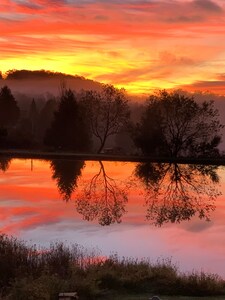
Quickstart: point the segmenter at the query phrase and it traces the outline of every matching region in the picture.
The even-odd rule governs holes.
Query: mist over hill
[[[101,90],[101,83],[79,76],[75,75],[70,75],[61,73],[42,70],[35,71],[23,70],[11,70],[6,73],[4,78],[0,77],[0,87],[7,85],[11,89],[13,93],[20,93],[35,97],[49,93],[55,96],[59,96],[60,87],[63,83],[66,87],[71,89],[77,92],[83,89],[86,90]]]
[[[25,70],[11,70],[3,74],[0,71],[0,88],[6,85],[9,87],[17,100],[22,112],[27,112],[29,106],[34,98],[39,112],[43,107],[46,101],[53,98],[58,99],[62,85],[78,93],[82,90],[93,90],[100,91],[102,88],[102,83],[95,81],[76,75],[70,75],[58,72],[54,72],[45,70],[40,70],[32,71],[23,69]],[[220,95],[208,92],[197,92],[191,93],[183,90],[179,90],[180,93],[185,94],[189,96],[193,96],[197,102],[208,101],[213,100],[215,104],[215,108],[219,110],[221,124],[225,124],[225,95]],[[149,95],[131,95],[127,92],[127,96],[130,101],[131,116],[134,123],[138,122],[142,113],[145,102]],[[219,147],[223,152],[225,149],[225,127],[222,131],[223,137]]]

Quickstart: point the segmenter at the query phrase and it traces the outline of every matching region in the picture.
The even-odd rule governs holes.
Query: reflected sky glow
[[[200,220],[196,215],[189,221],[184,221],[178,224],[167,223],[160,227],[154,226],[146,218],[146,208],[144,198],[144,191],[141,184],[134,175],[135,163],[116,163],[104,162],[104,169],[108,176],[120,184],[125,184],[128,195],[128,201],[125,205],[125,211],[121,218],[121,224],[114,223],[109,226],[100,226],[97,220],[90,221],[84,220],[82,215],[76,211],[76,202],[85,187],[99,170],[99,162],[86,162],[81,175],[78,179],[77,184],[70,201],[63,201],[56,185],[56,180],[52,178],[52,171],[50,167],[50,162],[33,160],[33,170],[31,170],[31,161],[15,159],[11,161],[9,168],[4,172],[0,170],[0,220],[1,232],[14,235],[30,242],[47,246],[49,242],[58,240],[76,243],[89,247],[98,247],[104,256],[116,251],[120,256],[149,257],[154,260],[160,257],[172,257],[173,261],[178,263],[181,269],[187,271],[194,269],[215,272],[225,277],[224,263],[225,257],[225,170],[220,167],[218,173],[220,180],[219,189],[223,194],[216,199],[216,209],[211,214],[211,221]]]

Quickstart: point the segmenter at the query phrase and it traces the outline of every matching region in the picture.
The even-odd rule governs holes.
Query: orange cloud
[[[160,1],[136,1],[126,0],[121,3],[115,0],[107,1],[81,1],[21,0],[2,0],[0,19],[1,35],[0,39],[1,67],[3,72],[14,68],[21,69],[25,64],[31,69],[46,69],[81,75],[88,75],[92,79],[123,86],[131,92],[140,93],[145,93],[157,88],[172,88],[184,85],[190,85],[206,81],[213,81],[218,72],[224,73],[224,45],[220,42],[225,36],[225,7],[223,1],[205,0],[196,0],[190,1],[178,0],[170,2]],[[217,90],[214,85],[210,85],[211,90]]]

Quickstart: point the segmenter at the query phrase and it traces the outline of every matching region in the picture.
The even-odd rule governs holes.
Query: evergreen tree
[[[20,114],[20,111],[16,101],[10,90],[7,86],[5,86],[1,88],[0,93],[0,126],[4,128],[10,127],[14,126],[17,122],[19,118]]]
[[[54,112],[56,111],[57,107],[57,103],[55,99],[53,98],[54,99],[49,99],[41,110],[39,115],[38,124],[38,135],[39,139],[43,141],[44,135],[45,137],[46,132],[51,126],[54,116]]]
[[[54,118],[50,128],[47,132],[44,141],[46,145],[53,146],[59,149],[79,151],[83,151],[88,149],[90,142],[89,133],[86,126],[84,116],[82,115],[82,111],[79,104],[76,99],[74,93],[69,89],[67,90],[63,90],[60,101],[58,109],[54,114]]]
[[[31,132],[33,137],[35,137],[37,133],[38,121],[38,112],[35,100],[33,99],[30,106],[29,115],[29,119],[31,123]]]

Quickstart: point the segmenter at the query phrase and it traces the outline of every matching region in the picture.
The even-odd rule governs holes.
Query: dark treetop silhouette
[[[83,110],[77,101],[74,93],[69,89],[63,89],[62,92],[58,109],[55,113],[53,121],[50,128],[47,132],[45,138],[45,144],[56,148],[60,150],[87,151],[90,146],[90,137],[89,130],[87,126],[88,125],[84,117]]]
[[[93,135],[99,140],[100,144],[97,152],[100,153],[104,147],[108,137],[116,134],[120,132],[122,128],[126,125],[129,120],[130,113],[127,99],[126,98],[124,90],[115,88],[111,85],[102,85],[102,92],[92,91],[84,91],[81,95],[83,106],[87,108],[87,113],[89,117],[90,127]]]
[[[6,86],[5,86],[0,89],[0,147],[4,147],[2,148],[13,146],[14,139],[13,137],[15,130],[15,126],[17,123],[19,119],[20,115],[20,110],[14,97],[12,94],[10,89]]]
[[[136,166],[135,175],[143,181],[146,192],[147,219],[152,221],[156,225],[160,226],[171,221],[173,223],[191,219],[197,213],[199,218],[209,220],[210,214],[215,208],[214,202],[220,194],[215,185],[220,182],[216,171],[218,167],[213,166],[191,165],[168,163],[141,163]]]
[[[16,123],[18,120],[20,115],[20,111],[18,107],[17,103],[13,95],[12,94],[10,89],[6,86],[5,86],[1,88],[0,93],[0,127],[7,128],[11,127],[16,124]]]
[[[208,156],[214,157],[219,155],[219,152],[217,148],[221,140],[220,130],[224,127],[220,123],[218,117],[219,115],[218,110],[215,109],[212,101],[204,102],[199,104],[191,97],[180,94],[176,92],[168,92],[164,90],[157,93],[157,94],[149,97],[146,107],[141,120],[134,130],[134,140],[136,145],[141,149],[144,154],[158,156],[170,157],[187,156],[191,157]]]

